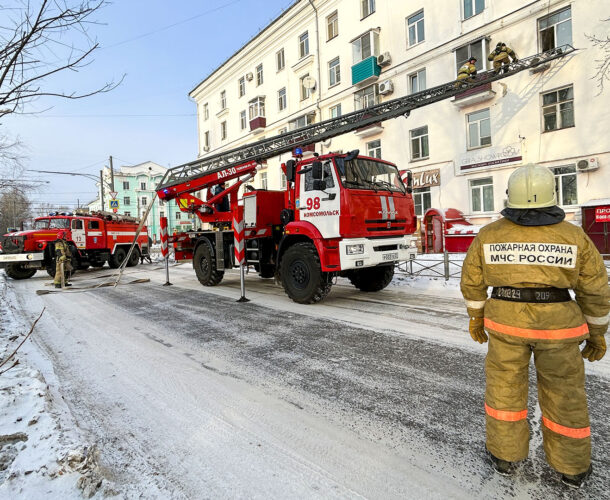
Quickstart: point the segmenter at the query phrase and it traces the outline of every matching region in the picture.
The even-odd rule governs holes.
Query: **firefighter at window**
[[[66,240],[66,231],[58,231],[54,244],[56,265],[56,270],[54,278],[54,282],[55,288],[62,288],[62,271],[63,269],[64,286],[73,286],[67,281],[69,281],[73,268],[71,262],[72,255],[71,254],[70,248]]]
[[[458,82],[465,80],[468,82],[470,81],[474,81],[477,73],[476,65],[477,59],[474,57],[472,57],[459,68],[457,78]]]
[[[556,204],[555,179],[549,168],[528,164],[514,171],[508,181],[508,207],[502,211],[503,218],[484,227],[475,238],[465,258],[461,280],[461,288],[470,318],[469,333],[479,343],[490,341],[485,366],[487,380],[485,402],[487,440],[485,444],[496,472],[507,475],[514,471],[514,463],[525,459],[528,455],[529,430],[527,421],[528,367],[532,352],[536,368],[544,450],[548,463],[562,475],[562,482],[578,488],[592,472],[590,427],[585,390],[584,358],[591,362],[600,360],[606,352],[605,333],[608,329],[610,298],[607,273],[599,252],[580,227],[564,221],[565,213]],[[493,287],[491,297],[487,298],[487,289]],[[584,340],[585,345],[581,353],[579,346]],[[576,299],[571,299],[570,288]]]
[[[218,201],[215,205],[217,211],[222,212],[227,212],[230,210],[229,199],[227,195]],[[214,197],[222,192],[226,189],[226,184],[223,180],[213,191]]]
[[[511,57],[513,62],[519,62],[515,53],[512,49],[502,42],[499,42],[496,47],[488,56],[488,60],[493,62],[493,69],[495,74],[497,74],[501,71],[504,72],[508,71],[511,60]]]

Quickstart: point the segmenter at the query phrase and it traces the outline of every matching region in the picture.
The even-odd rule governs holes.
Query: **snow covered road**
[[[171,268],[172,287],[162,287],[165,272],[156,266],[142,266],[128,270],[130,277],[150,277],[151,283],[36,296],[48,280],[41,272],[34,279],[10,283],[13,299],[29,321],[46,305],[47,310],[35,333],[35,342],[52,363],[58,387],[81,433],[98,446],[100,470],[111,489],[100,489],[99,495],[116,493],[127,498],[467,498],[572,498],[572,494],[544,462],[534,384],[530,401],[532,436],[530,459],[521,464],[515,479],[494,475],[484,455],[483,364],[486,347],[472,343],[466,330],[467,320],[456,286],[441,283],[425,291],[423,282],[395,280],[393,287],[376,294],[363,294],[340,281],[323,304],[304,306],[292,303],[277,284],[250,274],[247,278],[248,303],[238,304],[239,282],[237,274],[229,272],[220,287],[202,288],[188,264]],[[606,359],[593,365],[587,363],[595,474],[579,497],[602,498],[610,488],[610,424],[607,419],[610,387],[610,362]],[[97,271],[77,275],[75,285],[92,283]],[[12,491],[7,480],[0,493]]]

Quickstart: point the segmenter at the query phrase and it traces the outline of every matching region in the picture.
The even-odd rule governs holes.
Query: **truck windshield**
[[[49,227],[52,228],[69,228],[70,226],[70,220],[68,219],[50,219],[50,222]]]
[[[34,229],[44,229],[48,228],[49,224],[49,219],[39,219],[34,222]]]
[[[359,158],[359,157],[346,161],[344,157],[336,157],[335,161],[342,183],[346,188],[365,189],[378,191],[382,190],[405,193],[406,189],[403,183],[396,166],[370,159]]]

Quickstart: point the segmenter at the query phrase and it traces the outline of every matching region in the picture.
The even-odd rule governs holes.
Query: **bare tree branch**
[[[0,117],[13,113],[24,112],[24,106],[38,97],[49,96],[71,99],[78,99],[113,90],[123,81],[122,77],[118,82],[110,81],[95,89],[83,92],[61,90],[50,87],[52,77],[65,71],[78,71],[90,63],[92,54],[98,49],[99,45],[89,34],[90,25],[97,24],[92,18],[95,13],[107,4],[107,0],[39,0],[35,2],[24,0],[13,0],[15,5],[11,10],[5,6],[1,9],[7,14],[4,21],[0,21]]]
[[[586,38],[591,42],[593,46],[598,48],[601,52],[601,58],[595,60],[596,66],[596,72],[591,79],[596,80],[599,91],[597,95],[601,94],[604,90],[604,86],[605,82],[610,81],[610,35],[608,35],[604,38],[599,37],[596,35],[589,35],[585,34]],[[610,18],[602,20],[604,22],[609,22]]]

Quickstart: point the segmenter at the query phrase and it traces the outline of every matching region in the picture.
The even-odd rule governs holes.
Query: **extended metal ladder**
[[[156,189],[158,191],[190,180],[253,160],[262,161],[293,150],[294,147],[304,146],[323,141],[382,121],[408,114],[413,110],[463,93],[467,91],[513,75],[522,71],[538,67],[576,51],[571,45],[566,45],[510,63],[509,68],[496,73],[492,70],[479,73],[474,81],[455,80],[406,96],[391,100],[335,118],[324,121],[232,149],[169,169]]]

